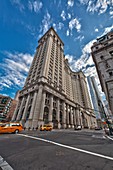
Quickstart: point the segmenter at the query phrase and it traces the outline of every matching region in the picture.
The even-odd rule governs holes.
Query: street
[[[24,131],[19,134],[0,134],[0,156],[8,163],[7,169],[10,170],[11,168],[15,170],[113,170],[113,140],[104,137],[102,131],[89,131],[81,130],[83,131],[65,130],[54,130],[50,132],[46,131],[39,132],[41,131]],[[5,166],[2,166],[2,162],[0,161],[1,168],[5,170]]]

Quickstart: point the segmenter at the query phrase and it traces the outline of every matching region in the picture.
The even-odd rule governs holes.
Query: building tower
[[[55,128],[60,128],[73,127],[77,125],[85,126],[89,127],[95,123],[95,117],[92,112],[88,112],[84,109],[84,105],[81,104],[84,100],[89,101],[87,89],[85,82],[85,80],[80,79],[79,75],[84,78],[83,73],[73,73],[69,67],[68,61],[65,58],[63,49],[64,45],[62,41],[53,28],[50,28],[45,34],[38,42],[38,46],[32,63],[24,86],[19,95],[19,101],[17,107],[13,116],[12,121],[20,121],[27,128],[35,128],[38,126],[49,123]],[[74,85],[74,74],[78,75],[78,80],[81,81],[81,89],[84,88],[84,93],[81,93],[79,88],[78,93],[80,93],[80,101],[75,100],[76,96],[73,91]],[[74,92],[77,93],[75,88]],[[76,85],[78,88],[77,84]]]
[[[96,116],[98,127],[100,127],[102,123],[102,120],[105,120],[106,116],[108,116],[108,112],[106,107],[105,106],[104,102],[103,102],[98,89],[96,82],[94,77],[91,77],[89,76],[87,77],[90,91],[92,101],[94,109],[94,112]]]
[[[100,81],[102,87],[102,91],[105,93],[106,97],[107,101],[108,99],[109,106],[111,110],[111,111],[113,115],[113,31],[112,31],[107,34],[97,39],[97,42],[94,43],[92,47],[91,46],[93,60],[95,64]]]

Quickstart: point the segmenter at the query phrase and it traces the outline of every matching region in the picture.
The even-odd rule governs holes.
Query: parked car
[[[40,127],[40,131],[51,131],[53,129],[51,125],[44,125]]]
[[[79,124],[78,126],[73,129],[75,130],[81,130],[82,128]]]
[[[95,130],[102,130],[102,128],[100,127],[95,127]]]
[[[4,123],[0,125],[0,133],[18,133],[22,131],[23,130],[23,126],[19,123],[12,123],[8,122],[10,123]]]

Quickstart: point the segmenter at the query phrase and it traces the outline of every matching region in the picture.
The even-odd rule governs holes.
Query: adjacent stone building
[[[49,123],[55,128],[74,128],[74,126],[81,125],[84,129],[85,127],[89,128],[96,125],[96,119],[94,114],[92,108],[89,96],[86,82],[84,74],[80,71],[81,72],[73,72],[70,68],[67,60],[64,55],[64,45],[62,41],[53,28],[50,28],[45,34],[38,42],[38,46],[32,64],[30,68],[29,73],[24,86],[19,95],[19,101],[17,107],[13,116],[12,121],[20,121],[26,128],[30,128],[32,129],[36,128],[41,125]]]
[[[97,42],[94,43],[91,49],[92,50],[92,54],[93,60],[95,64],[100,81],[102,89],[102,90],[105,94],[109,104],[111,111],[113,115],[113,31],[112,31],[107,34],[97,39]]]

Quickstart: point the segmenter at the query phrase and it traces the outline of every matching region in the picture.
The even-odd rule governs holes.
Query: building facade
[[[8,96],[0,95],[0,122],[4,122],[9,121],[12,119],[12,116],[14,112],[16,107],[17,101],[14,100]]]
[[[16,100],[12,99],[11,98],[11,102],[9,110],[6,117],[6,121],[9,122],[11,121],[13,115],[16,108],[17,102]]]
[[[100,81],[102,89],[106,96],[107,101],[108,99],[109,106],[111,110],[111,111],[113,115],[113,31],[112,31],[107,34],[96,40],[98,41],[94,43],[91,49],[92,50],[92,54],[93,60],[95,64]]]
[[[63,47],[65,46],[62,41],[53,28],[50,28],[45,34],[38,42],[38,46],[31,66],[24,86],[19,95],[19,101],[17,107],[13,116],[12,121],[20,121],[26,128],[30,128],[32,129],[36,128],[41,125],[49,123],[55,128],[72,128],[75,126],[80,125],[84,128],[85,127],[89,128],[96,125],[96,121],[95,116],[93,112],[89,96],[84,74],[81,72],[76,73],[76,72],[71,71],[67,59],[65,59]]]

